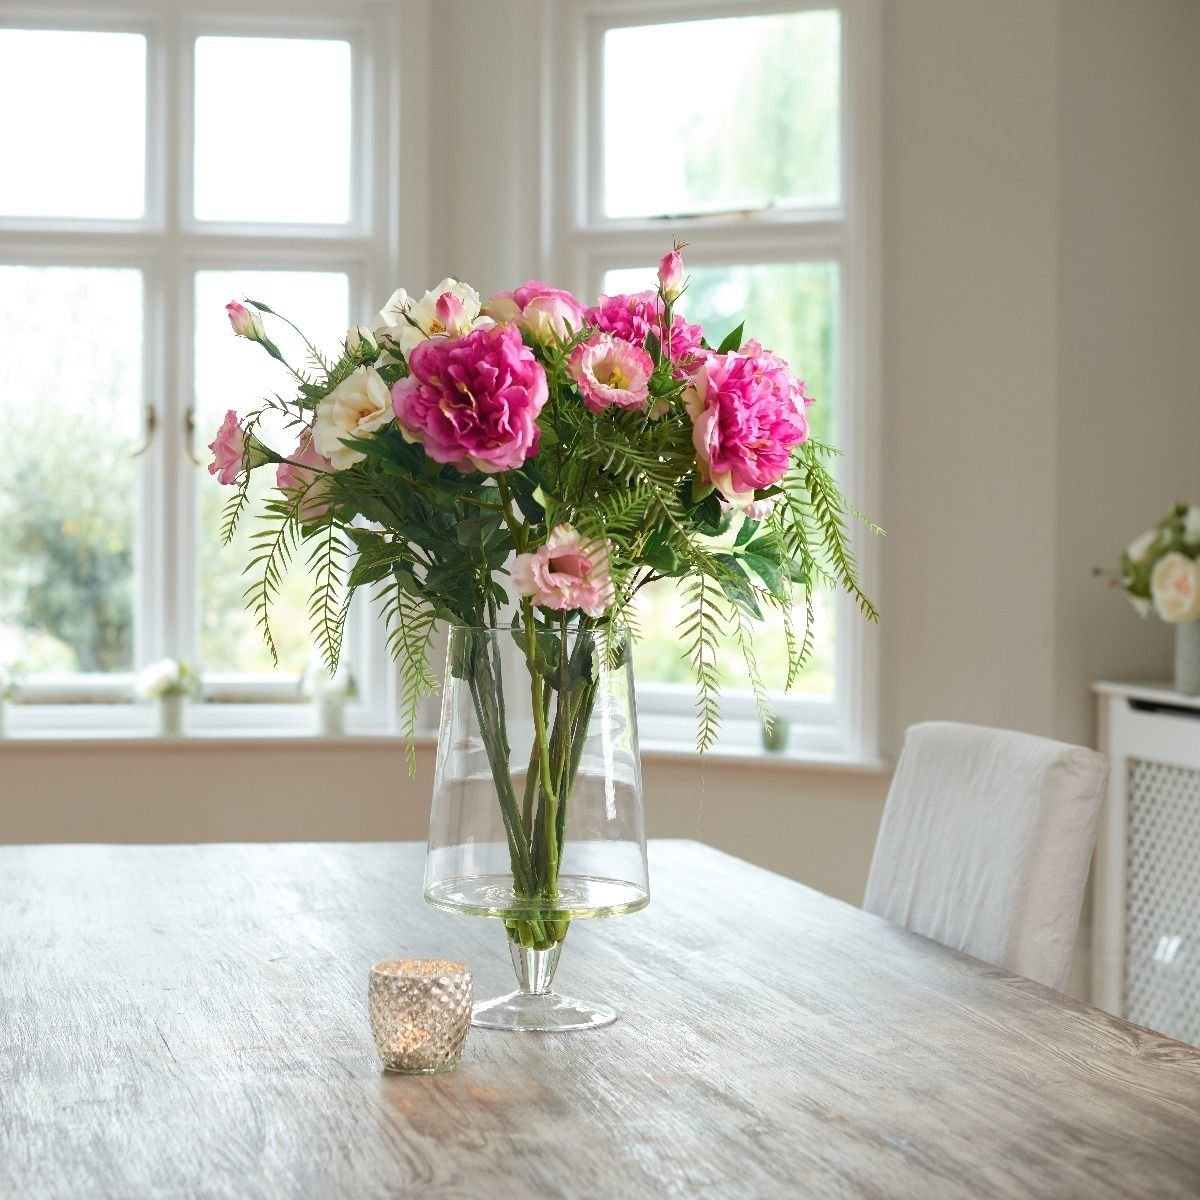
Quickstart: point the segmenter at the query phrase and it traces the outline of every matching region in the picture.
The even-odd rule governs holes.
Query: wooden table
[[[475,971],[478,996],[511,989],[510,970],[498,923],[434,912],[419,901],[423,847],[415,845],[239,845],[180,847],[9,847],[0,849],[0,1197],[461,1197],[465,1198],[868,1197],[1189,1197],[1200,1195],[1200,1052],[921,939],[785,879],[691,842],[660,842],[651,848],[653,903],[641,914],[573,927],[559,972],[564,990],[616,1003],[623,1015],[609,1028],[555,1036],[472,1031],[458,1072],[428,1079],[382,1074],[365,1018],[366,975],[372,962],[400,954],[462,957]]]

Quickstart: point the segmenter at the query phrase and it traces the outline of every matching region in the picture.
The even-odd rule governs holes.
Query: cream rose
[[[363,366],[343,381],[318,405],[313,430],[313,444],[318,453],[328,459],[333,469],[342,471],[367,457],[361,452],[342,444],[343,439],[364,437],[386,426],[393,418],[390,390],[377,372],[369,366]]]
[[[1172,623],[1182,623],[1200,618],[1200,569],[1195,561],[1178,552],[1165,555],[1156,563],[1151,574],[1150,586],[1155,610],[1163,620]]]

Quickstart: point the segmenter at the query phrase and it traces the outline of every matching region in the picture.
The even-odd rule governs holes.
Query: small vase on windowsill
[[[1200,695],[1200,619],[1176,623],[1175,634],[1174,686],[1179,693],[1190,696]]]
[[[184,737],[185,708],[188,697],[196,693],[197,677],[188,664],[167,658],[150,665],[139,675],[137,689],[140,696],[157,702],[157,734],[161,737]]]
[[[357,696],[356,685],[352,674],[344,664],[340,664],[334,675],[330,676],[323,663],[314,659],[302,678],[301,685],[303,694],[312,699],[314,718],[313,734],[322,737],[345,737],[345,713],[347,702]]]

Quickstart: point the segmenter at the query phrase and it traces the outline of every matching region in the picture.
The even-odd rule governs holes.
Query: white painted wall
[[[1087,680],[1102,675],[1167,675],[1168,631],[1139,621],[1089,573],[1182,494],[1200,495],[1196,264],[1200,158],[1200,9],[1188,0],[887,0],[884,11],[882,368],[884,553],[881,710],[885,753],[893,754],[908,723],[937,716],[990,723],[1088,741],[1093,729]],[[370,743],[43,747],[0,742],[0,840],[164,840],[423,837],[431,753],[423,748],[417,779],[409,781],[396,748]],[[436,198],[429,262],[494,290],[530,273],[538,260],[537,173],[519,149],[536,128],[532,0],[495,5],[439,0],[432,28],[435,127],[430,149]],[[887,782],[886,774],[649,758],[645,770],[650,833],[698,837],[853,901],[860,899]]]

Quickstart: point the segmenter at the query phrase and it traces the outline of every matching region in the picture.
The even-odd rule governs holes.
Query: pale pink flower
[[[1175,552],[1164,555],[1155,565],[1151,574],[1150,587],[1155,610],[1164,621],[1178,623],[1200,619],[1200,564],[1183,554]]]
[[[315,449],[312,428],[305,428],[294,450],[277,468],[276,483],[279,490],[289,494],[293,500],[301,497],[297,515],[303,523],[313,522],[327,514],[330,508],[330,485],[325,473],[333,471],[332,462]]]
[[[409,359],[410,375],[397,381],[392,390],[393,412],[406,441],[422,443],[429,458],[467,471],[474,469],[490,474],[518,467],[538,451],[537,417],[547,400],[548,388],[544,370],[511,324],[478,329],[456,341],[433,339],[416,345]]]
[[[569,292],[555,288],[538,280],[531,280],[516,289],[498,293],[485,304],[482,311],[497,321],[514,322],[539,344],[545,344],[553,340],[565,340],[584,326],[586,308]]]
[[[244,433],[234,410],[228,410],[214,440],[208,447],[213,453],[215,459],[208,467],[209,473],[217,476],[221,485],[229,485],[235,483],[241,471],[244,452]]]
[[[622,408],[641,408],[645,406],[649,393],[649,380],[653,370],[653,362],[646,351],[622,339],[609,334],[598,333],[574,350],[569,359],[568,370],[580,389],[585,406],[593,412],[600,412],[612,405]]]
[[[510,572],[513,589],[519,596],[530,596],[538,606],[559,611],[579,609],[591,617],[600,617],[612,604],[614,597],[608,559],[610,544],[606,541],[585,543],[581,534],[568,524],[554,526],[546,543],[532,552],[516,555]]]
[[[669,336],[665,326],[665,310],[657,291],[647,291],[627,295],[601,296],[598,304],[585,312],[587,323],[643,348],[651,332],[659,340],[664,356],[669,353],[675,377],[681,379],[689,376],[703,359],[702,341],[703,332],[699,325],[688,324],[679,313],[673,313]]]
[[[232,328],[236,335],[258,342],[264,338],[265,332],[258,312],[235,301],[226,304],[226,312]]]
[[[789,469],[791,448],[807,439],[808,429],[805,408],[808,402],[802,383],[794,378],[779,357],[750,342],[747,346],[758,353],[709,354],[693,380],[682,396],[693,425],[693,438],[701,481],[712,484],[733,506],[742,509],[754,500],[754,491],[776,484]]]
[[[669,303],[677,299],[683,290],[684,280],[681,254],[678,249],[673,249],[663,256],[658,269],[658,278],[661,295]]]
[[[747,504],[740,510],[747,519],[758,522],[764,520],[773,512],[776,502],[776,496],[772,496],[759,500],[755,500]],[[734,505],[725,499],[723,495],[718,495],[718,501],[723,511],[737,510]]]

